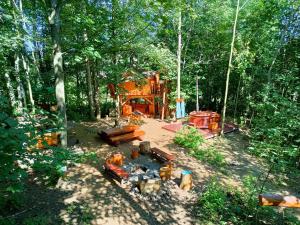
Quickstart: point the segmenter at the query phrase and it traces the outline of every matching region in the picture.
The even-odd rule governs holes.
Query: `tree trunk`
[[[101,118],[101,111],[99,97],[100,99],[99,92],[99,84],[98,75],[97,77],[98,73],[99,72],[94,71],[94,78],[93,76],[94,84],[94,100],[95,110],[95,114],[94,114],[96,118],[96,120],[100,120]]]
[[[58,108],[59,118],[58,124],[61,130],[61,143],[62,147],[67,147],[67,119],[66,114],[65,91],[64,84],[63,63],[63,59],[61,49],[60,17],[60,13],[62,6],[61,0],[47,0],[51,2],[50,3],[51,8],[51,12],[48,18],[51,30],[51,34],[53,45],[53,60],[54,74],[56,78],[55,85],[55,90]]]
[[[17,84],[17,110],[16,108],[17,113],[22,113],[23,109],[23,97],[25,97],[24,94],[24,89],[20,76],[20,60],[19,55],[16,54],[15,57],[15,76]]]
[[[196,110],[198,113],[199,109],[199,92],[198,79],[198,75],[196,75]]]
[[[237,0],[237,4],[235,17],[233,31],[231,46],[231,48],[229,60],[227,73],[226,78],[226,84],[224,100],[224,104],[222,118],[221,134],[223,135],[224,133],[224,128],[226,112],[227,102],[228,91],[229,83],[230,74],[232,66],[232,58],[233,54],[234,46],[236,31],[236,27],[238,18],[239,10],[239,0]]]
[[[114,0],[112,0],[112,15],[111,13],[112,28],[111,32],[112,46],[113,51],[112,56],[112,61],[115,66],[116,66],[118,62],[117,57],[116,47],[116,43],[115,36],[116,38],[115,21],[115,17],[117,12],[118,6],[118,1]],[[116,95],[115,101],[116,113],[115,123],[115,127],[119,126],[119,122],[121,114],[120,103],[120,99],[118,87],[120,75],[116,73],[115,74],[115,87],[116,91],[115,95]]]
[[[80,85],[79,76],[79,72],[77,72],[76,75],[76,94],[77,104],[78,102],[81,107],[80,91]]]
[[[182,27],[181,20],[181,8],[179,12],[178,23],[178,42],[177,59],[177,98],[180,99],[181,95],[180,91],[181,87],[181,81],[180,83],[181,77],[181,25]]]
[[[237,107],[239,95],[240,86],[242,77],[242,74],[241,76],[240,74],[239,79],[236,95],[235,100],[234,115],[234,123],[236,123],[237,122],[236,117]]]
[[[26,75],[25,77],[26,81],[29,94],[30,103],[32,108],[32,113],[35,113],[35,108],[34,101],[32,93],[32,89],[30,81],[30,77],[29,76],[30,70],[29,66],[26,61],[23,55],[22,54],[23,67],[25,71],[25,75]]]
[[[94,105],[93,94],[94,96],[93,91],[92,81],[91,68],[90,61],[88,57],[85,58],[86,68],[86,77],[88,89],[88,99],[89,105],[90,117],[93,121],[95,118],[95,112],[94,108],[96,107]],[[86,43],[88,40],[87,32],[85,28],[84,30],[84,42]]]
[[[8,73],[6,71],[5,75],[6,83],[9,95],[10,103],[11,101],[11,106],[14,112],[16,105],[17,105],[14,91],[10,77]]]

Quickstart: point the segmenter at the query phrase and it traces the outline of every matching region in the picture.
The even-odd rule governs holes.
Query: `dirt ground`
[[[218,168],[211,166],[192,157],[188,156],[185,149],[179,147],[173,143],[173,138],[175,134],[160,127],[167,123],[153,119],[144,119],[145,123],[140,128],[146,132],[144,139],[151,142],[151,146],[170,151],[176,155],[176,166],[177,170],[184,169],[192,170],[193,176],[194,187],[189,193],[173,187],[170,195],[158,201],[151,199],[140,199],[135,196],[130,194],[104,173],[102,166],[107,155],[114,151],[119,151],[124,153],[128,159],[132,149],[138,147],[140,141],[137,140],[122,144],[117,147],[110,146],[102,141],[97,134],[97,131],[107,128],[112,122],[104,120],[97,122],[69,123],[69,134],[71,137],[79,140],[77,146],[81,148],[86,152],[95,152],[97,155],[97,163],[78,164],[69,168],[65,177],[59,181],[56,187],[51,191],[54,193],[43,193],[46,195],[51,195],[51,200],[47,205],[39,206],[47,209],[55,213],[55,218],[63,224],[104,224],[115,225],[146,224],[196,224],[196,218],[194,210],[199,195],[211,177],[215,175],[225,184],[229,184],[239,186],[242,180],[245,175],[264,176],[268,168],[261,161],[245,152],[247,141],[238,131],[227,135],[223,138],[219,137],[206,141],[205,146],[213,145],[224,155],[229,166],[229,173],[222,173]],[[278,186],[270,185],[270,189],[280,190],[280,192],[285,194],[294,193],[299,193],[299,186],[295,185],[291,186],[283,181]],[[269,180],[277,180],[276,175],[271,175]],[[295,210],[295,215],[300,215],[300,212]],[[294,179],[300,179],[300,176]]]

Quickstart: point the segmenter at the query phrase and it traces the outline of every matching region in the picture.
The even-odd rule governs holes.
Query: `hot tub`
[[[189,124],[192,125],[197,128],[206,129],[215,130],[219,128],[220,116],[218,113],[210,111],[194,111],[189,114]]]

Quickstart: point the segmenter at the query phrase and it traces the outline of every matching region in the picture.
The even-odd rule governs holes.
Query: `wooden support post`
[[[162,105],[161,120],[164,120],[165,115],[165,111],[166,97],[166,93],[165,88],[163,88],[163,92]]]

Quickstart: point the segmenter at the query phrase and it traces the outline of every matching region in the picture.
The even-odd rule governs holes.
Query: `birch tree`
[[[237,1],[237,3],[235,17],[233,29],[232,39],[231,46],[230,54],[229,59],[228,67],[226,77],[226,83],[224,101],[224,105],[223,107],[222,118],[221,133],[223,136],[224,132],[224,128],[226,112],[227,102],[228,91],[230,75],[231,70],[232,66],[232,60],[234,47],[236,32],[236,28],[238,19],[239,9],[239,5],[240,1],[238,0]]]
[[[62,0],[48,0],[48,5],[50,8],[50,13],[48,17],[49,24],[50,24],[53,49],[53,64],[54,74],[56,78],[55,83],[55,92],[58,108],[58,124],[61,130],[61,143],[62,147],[67,147],[67,118],[66,114],[65,91],[64,83],[63,64],[63,59],[61,47],[61,29],[60,31],[61,26],[60,15],[62,7]]]

